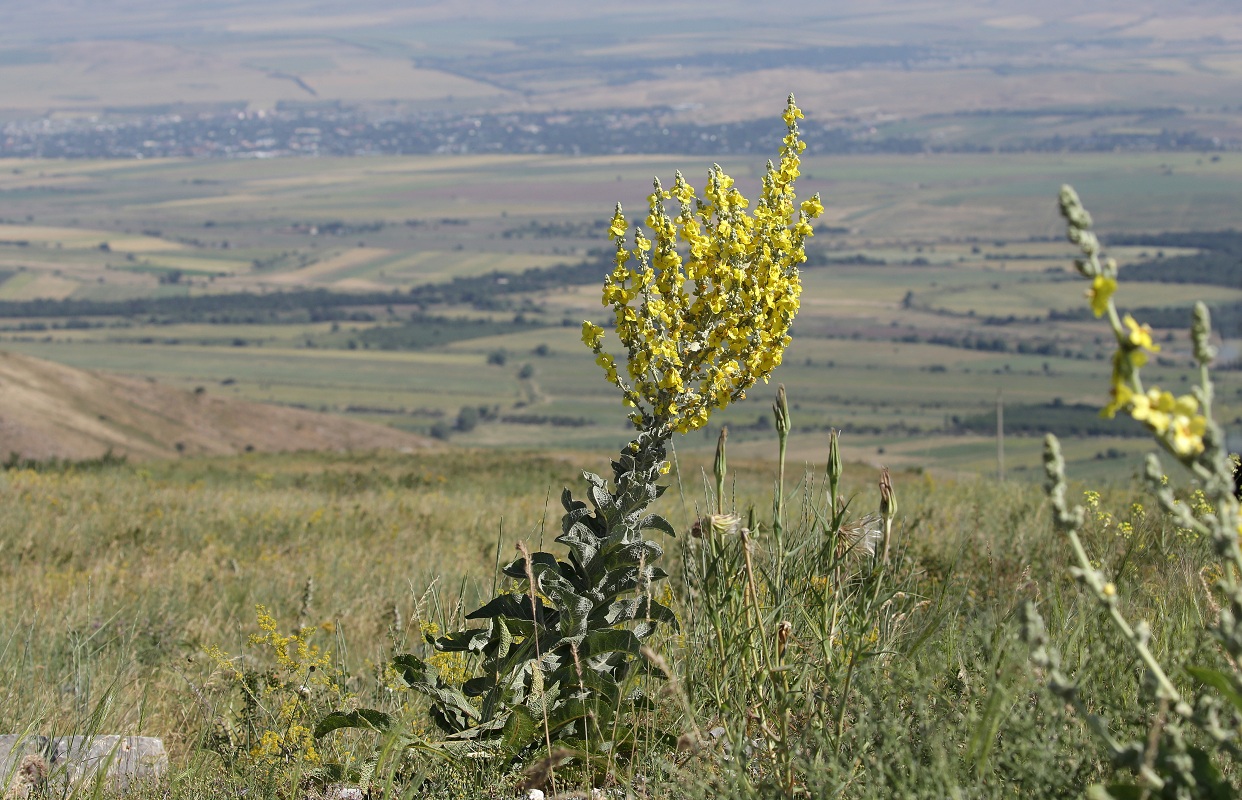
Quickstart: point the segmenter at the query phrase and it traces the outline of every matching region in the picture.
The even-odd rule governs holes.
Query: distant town
[[[11,120],[0,128],[0,158],[273,158],[277,157],[487,153],[608,155],[667,153],[717,155],[775,152],[785,131],[777,120],[761,120],[711,125],[666,122],[675,113],[684,118],[686,109],[660,108],[505,114],[394,116],[330,105],[279,107],[270,111],[224,110]],[[928,137],[889,133],[864,123],[825,125],[809,119],[801,127],[810,154],[957,152],[1004,152],[1221,151],[1242,149],[1242,142],[1211,137],[1173,127],[1137,132],[1101,132],[1084,135],[1057,135],[1015,141],[996,146],[967,142],[944,143]],[[1176,117],[1176,109],[1152,109],[1154,116]],[[1057,113],[1090,118],[1091,111]],[[1022,116],[1030,112],[984,112]]]

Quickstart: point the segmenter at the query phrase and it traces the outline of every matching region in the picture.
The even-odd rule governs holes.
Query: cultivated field
[[[1031,404],[1102,404],[1109,368],[1102,326],[1048,315],[1080,308],[1083,286],[1074,277],[1052,198],[1061,181],[1072,180],[1092,205],[1102,233],[1229,228],[1242,177],[1242,159],[1181,154],[1146,155],[861,157],[812,159],[804,167],[800,191],[823,193],[827,210],[815,240],[816,258],[804,272],[805,296],[793,346],[774,380],[788,385],[800,425],[814,432],[841,426],[851,458],[979,472],[996,468],[991,435],[965,432],[954,421],[993,413],[999,391],[1015,424]],[[607,245],[601,223],[618,199],[633,214],[642,209],[650,177],[683,169],[692,177],[705,166],[686,158],[430,157],[256,162],[9,162],[0,171],[0,301],[45,298],[98,301],[321,289],[339,293],[402,293],[461,277],[577,263]],[[626,437],[614,404],[577,336],[582,318],[601,318],[597,287],[588,283],[502,297],[496,305],[370,306],[321,322],[302,314],[260,321],[220,312],[181,321],[176,314],[126,313],[67,327],[64,317],[12,318],[0,323],[3,347],[76,366],[153,377],[181,388],[328,411],[426,433],[439,423],[459,444],[612,448]],[[1187,308],[1200,297],[1235,303],[1242,295],[1237,288],[1128,282],[1119,300],[1126,308]],[[1093,469],[1129,474],[1129,461],[1098,456],[1137,452],[1136,441],[1103,437],[1067,441],[1070,459],[1091,461]],[[722,417],[739,444],[760,435],[771,392],[761,390]],[[1153,369],[1163,385],[1188,381],[1187,342],[1175,336]],[[1033,439],[1009,437],[1009,473],[1036,475]],[[1236,372],[1222,372],[1221,401],[1226,422],[1242,415]],[[1112,251],[1124,263],[1187,254],[1187,249],[1125,246]],[[759,164],[726,164],[752,193]],[[473,429],[454,431],[462,408],[485,409]],[[444,323],[410,320],[412,312],[458,321],[448,337],[435,333]],[[978,339],[1005,339],[1005,351],[975,348]],[[714,433],[684,441],[684,448],[710,448]],[[818,445],[795,455],[814,461]]]

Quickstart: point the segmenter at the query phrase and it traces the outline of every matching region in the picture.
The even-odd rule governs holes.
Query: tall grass
[[[854,797],[1072,795],[1099,777],[1106,767],[1083,724],[1045,696],[1017,638],[1021,601],[1037,597],[1062,656],[1100,703],[1120,700],[1134,665],[1121,642],[1094,633],[1095,606],[1074,592],[1041,495],[1034,486],[945,480],[927,472],[894,474],[899,507],[890,566],[881,571],[870,556],[836,548],[837,529],[879,507],[875,471],[849,465],[841,482],[848,509],[837,524],[828,512],[823,464],[788,469],[782,554],[770,529],[776,463],[729,463],[725,509],[750,528],[751,564],[747,568],[739,533],[695,539],[689,531],[714,505],[710,465],[682,461],[658,507],[677,526],[671,598],[682,628],[654,645],[674,677],[654,712],[661,727],[681,735],[681,745],[651,746],[607,774],[581,778],[658,796],[765,796],[793,791]],[[449,628],[493,590],[498,547],[506,559],[518,538],[537,544],[554,517],[545,500],[576,477],[575,463],[526,454],[461,452],[420,463],[414,457],[272,456],[46,472],[13,469],[0,479],[0,725],[5,731],[63,734],[94,730],[161,736],[171,749],[173,793],[187,797],[255,783],[255,772],[220,756],[207,745],[222,718],[241,709],[237,688],[208,652],[214,646],[244,666],[272,670],[270,652],[246,645],[261,603],[286,630],[305,625],[309,640],[329,653],[355,703],[390,710],[415,734],[423,723],[419,701],[395,689],[382,667],[394,653],[421,646],[424,624]],[[1168,654],[1193,650],[1209,609],[1197,568],[1207,544],[1179,535],[1153,508],[1134,513],[1139,487],[1123,485],[1102,491],[1100,510],[1082,534],[1091,550],[1126,575],[1128,607],[1154,622],[1153,646]],[[452,763],[413,749],[391,773],[398,789],[416,780],[428,796],[511,796],[521,774],[500,764]],[[324,744],[366,755],[371,738],[329,734]],[[297,784],[291,779],[262,784],[281,796]],[[1142,719],[1113,721],[1137,729]]]

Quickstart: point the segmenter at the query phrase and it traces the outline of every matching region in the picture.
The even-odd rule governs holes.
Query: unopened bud
[[[886,467],[881,470],[879,485],[880,491],[880,514],[886,523],[890,523],[896,514],[897,505],[889,471]]]
[[[783,438],[787,436],[791,428],[791,424],[787,399],[786,392],[784,384],[780,384],[778,388],[776,400],[773,405],[776,429],[779,435]]]
[[[726,446],[728,431],[727,426],[722,428],[718,440],[715,456],[713,471],[715,479],[717,492],[716,501],[718,513],[723,513],[723,501],[725,476],[727,471]]]
[[[1092,227],[1092,218],[1083,206],[1078,195],[1071,185],[1066,184],[1061,187],[1059,198],[1060,209],[1063,216],[1072,228],[1085,230]]]
[[[1210,313],[1206,305],[1201,302],[1197,302],[1194,308],[1191,332],[1195,359],[1200,365],[1207,365],[1216,355],[1215,349],[1210,343],[1211,330]]]
[[[838,429],[831,429],[830,434],[828,462],[826,468],[832,507],[829,512],[835,514],[840,480],[843,472],[843,468],[839,446],[839,433]]]

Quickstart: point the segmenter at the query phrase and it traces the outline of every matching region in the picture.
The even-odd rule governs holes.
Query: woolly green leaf
[[[621,599],[597,608],[590,617],[593,623],[602,623],[610,627],[636,620],[651,620],[668,623],[676,628],[678,621],[672,610],[653,600],[648,596]]]
[[[350,712],[331,712],[319,720],[314,730],[314,738],[319,739],[331,732],[343,728],[373,730],[384,732],[390,729],[392,724],[392,718],[387,714],[377,710],[360,708]]]
[[[562,493],[561,500],[563,506],[567,513],[572,513],[581,510],[586,510],[586,505],[580,501],[573,500],[570,488],[565,488]]]
[[[467,680],[462,686],[462,690],[463,694],[469,697],[478,697],[487,694],[495,685],[495,679],[493,675],[484,675]]]
[[[548,715],[547,723],[549,731],[554,733],[581,721],[584,726],[589,726],[593,731],[609,727],[613,712],[612,707],[600,702],[588,700],[571,699],[560,706]]]
[[[573,525],[563,534],[555,540],[568,546],[580,565],[588,567],[594,560],[599,550],[599,538],[584,523],[578,522]]]
[[[439,681],[438,671],[412,654],[405,654],[394,657],[391,663],[394,669],[407,685],[412,686],[419,684],[436,685]]]
[[[545,572],[538,577],[539,590],[554,603],[559,613],[558,626],[562,635],[573,636],[585,632],[586,621],[592,609],[591,601],[577,594],[570,583],[557,573]]]
[[[500,595],[478,609],[466,615],[466,619],[480,619],[505,617],[528,620],[532,620],[532,613],[530,600],[528,596],[505,593]],[[542,602],[536,597],[536,606],[542,619],[543,613]]]
[[[583,660],[614,652],[621,652],[635,656],[639,654],[640,642],[632,631],[623,629],[606,629],[590,632],[578,644],[579,659]]]
[[[404,654],[393,659],[392,665],[405,682],[413,689],[431,698],[433,702],[431,714],[441,728],[450,732],[460,731],[469,725],[470,721],[480,719],[479,712],[464,695],[444,684],[435,668],[410,654]]]
[[[1186,671],[1197,680],[1204,684],[1216,689],[1236,710],[1242,712],[1242,693],[1239,689],[1236,679],[1220,671],[1196,666],[1186,666]]]
[[[606,705],[615,706],[620,694],[620,688],[616,680],[610,675],[585,668],[579,670],[576,664],[571,660],[549,676],[548,680],[558,682],[570,692],[576,694],[586,692],[598,696]]]
[[[652,529],[659,530],[671,536],[676,537],[676,532],[672,525],[664,518],[657,514],[650,514],[640,520],[637,526],[639,530],[647,530]]]
[[[449,634],[443,637],[435,639],[433,643],[437,651],[446,652],[482,652],[490,639],[490,629],[468,629]]]
[[[519,705],[512,708],[505,721],[500,736],[500,745],[504,751],[515,757],[532,744],[537,742],[540,727],[526,706]]]

